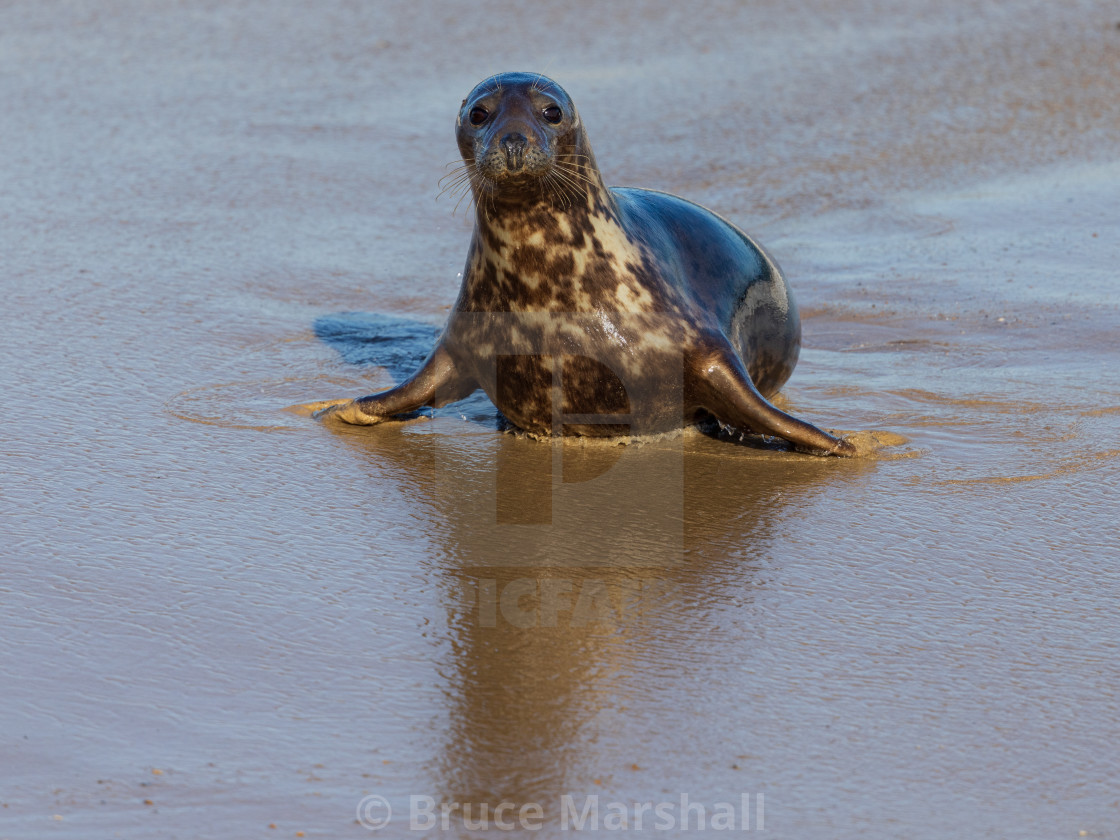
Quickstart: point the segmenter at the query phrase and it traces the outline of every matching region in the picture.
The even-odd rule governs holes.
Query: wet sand
[[[0,11],[0,384],[6,397],[0,490],[0,838],[408,837],[409,801],[541,804],[543,829],[493,835],[563,836],[561,796],[628,808],[632,835],[721,836],[727,831],[633,829],[636,803],[723,803],[748,797],[748,824],[776,838],[1120,837],[1120,13],[1108,3],[9,3]],[[623,446],[544,442],[501,433],[483,396],[407,424],[335,432],[281,410],[298,402],[383,388],[446,316],[466,252],[470,212],[434,198],[454,156],[453,114],[478,80],[501,69],[539,69],[566,86],[610,183],[671,190],[711,207],[754,234],[783,266],[803,309],[804,353],[782,399],[813,423],[906,439],[867,459],[817,459],[688,433]],[[404,324],[391,364],[324,338],[322,323]],[[374,794],[393,807],[393,821],[376,835]],[[472,836],[460,819],[433,836]]]

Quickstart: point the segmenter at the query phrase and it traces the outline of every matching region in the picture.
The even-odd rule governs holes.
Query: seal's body
[[[778,410],[767,401],[791,375],[800,347],[800,320],[791,293],[777,266],[749,237],[711,211],[667,193],[633,189],[608,189],[603,183],[577,113],[566,92],[540,75],[512,73],[486,79],[464,100],[457,125],[457,139],[475,201],[477,218],[460,292],[443,335],[419,372],[395,388],[369,397],[319,405],[321,415],[365,425],[427,405],[440,405],[465,397],[480,386],[514,425],[537,434],[632,435],[666,431],[711,415],[737,429],[779,436],[802,448],[832,454],[854,454],[852,445]]]

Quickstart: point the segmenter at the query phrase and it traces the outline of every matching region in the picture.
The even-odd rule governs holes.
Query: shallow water
[[[383,836],[407,836],[410,795],[442,802],[541,804],[545,837],[561,834],[561,797],[599,796],[602,837],[609,803],[654,803],[751,804],[748,824],[779,838],[1120,837],[1119,573],[1120,375],[1117,371],[1120,18],[1110,4],[852,2],[547,7],[481,3],[316,4],[8,3],[0,12],[0,239],[4,255],[0,381],[4,392],[0,645],[0,837],[368,837],[382,795],[395,813]],[[281,409],[297,402],[370,392],[397,379],[447,316],[470,235],[470,214],[436,198],[460,97],[489,72],[529,67],[551,74],[574,95],[608,181],[682,192],[753,232],[783,266],[801,303],[806,347],[783,398],[791,412],[824,426],[906,438],[874,458],[821,460],[688,432],[631,445],[536,441],[501,432],[484,396],[406,423],[333,431]],[[638,834],[722,836],[710,827],[651,831],[652,811]],[[400,329],[383,350],[363,356],[372,330]],[[468,836],[458,818],[437,835]]]

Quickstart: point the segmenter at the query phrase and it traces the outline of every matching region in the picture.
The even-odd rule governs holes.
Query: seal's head
[[[553,81],[539,74],[512,72],[493,76],[478,84],[463,101],[456,125],[457,142],[477,198],[490,203],[529,203],[541,200],[566,200],[574,192],[582,193],[591,180],[598,186],[598,174],[575,107],[567,93]]]

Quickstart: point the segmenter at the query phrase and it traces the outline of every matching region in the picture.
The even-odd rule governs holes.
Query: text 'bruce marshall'
[[[691,800],[688,793],[682,793],[678,799],[655,802],[630,802],[606,801],[596,794],[579,797],[566,794],[560,797],[559,819],[561,831],[634,831],[651,830],[670,831],[759,831],[765,828],[765,794],[741,793],[738,802],[717,802],[709,804]],[[503,802],[492,807],[489,803],[438,802],[430,796],[410,796],[409,801],[409,829],[414,830],[451,829],[453,823],[472,831],[540,830],[545,824],[545,808],[539,803]]]

